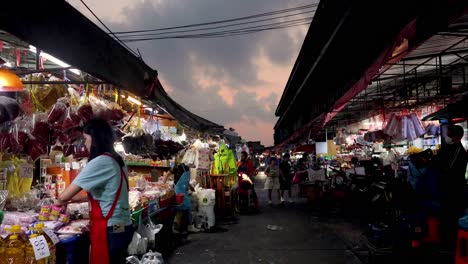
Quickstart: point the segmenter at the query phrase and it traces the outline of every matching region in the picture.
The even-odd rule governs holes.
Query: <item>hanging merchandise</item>
[[[398,122],[397,118],[395,114],[391,114],[391,115],[388,122],[387,123],[386,127],[383,130],[384,133],[390,136],[392,136],[396,135],[396,131],[398,126]]]
[[[408,119],[407,116],[401,116],[400,119],[398,130],[397,138],[402,139],[406,139],[407,137],[408,128],[407,130],[408,123]]]
[[[436,136],[440,134],[440,127],[434,124],[430,124],[426,127],[425,132],[428,136]]]
[[[233,176],[237,175],[237,169],[236,160],[234,154],[232,150],[228,149],[225,143],[221,143],[218,152],[214,156],[213,170],[213,174],[227,174],[231,176]]]
[[[154,148],[153,139],[151,135],[145,133],[141,127],[137,127],[132,130],[133,131],[122,138],[122,142],[126,153],[130,154],[146,156],[154,154]]]
[[[411,141],[412,141],[418,138],[418,136],[417,136],[414,124],[410,118],[408,118],[407,121],[407,139]]]
[[[425,134],[425,130],[422,124],[415,113],[412,113],[409,117],[413,123],[414,127],[414,130],[417,137],[420,137],[424,135]]]
[[[90,104],[83,104],[78,110],[78,115],[84,123],[85,123],[92,119],[94,114],[92,107]]]

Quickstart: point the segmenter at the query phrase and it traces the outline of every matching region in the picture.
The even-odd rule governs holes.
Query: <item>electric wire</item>
[[[318,4],[311,4],[287,9],[285,9],[263,13],[247,16],[229,19],[216,21],[207,22],[195,24],[191,24],[180,26],[162,28],[143,30],[136,30],[128,31],[114,32],[116,35],[134,33],[151,32],[156,31],[160,31],[176,29],[195,27],[224,23],[244,20],[257,18],[260,17],[269,16],[291,12],[299,10],[302,10],[318,6]]]
[[[251,24],[268,21],[284,18],[286,18],[299,15],[311,13],[315,12],[315,10],[311,10],[309,11],[302,12],[300,13],[292,14],[276,17],[269,18],[258,20],[239,23],[225,25],[212,27],[207,27],[196,29],[178,30],[174,31],[170,31],[158,33],[142,33],[144,34],[136,33],[131,33],[123,35],[120,35],[120,38],[136,37],[151,36],[157,36],[167,34],[179,33],[183,33],[199,31],[203,31],[215,29],[225,28],[237,26],[242,25]],[[286,22],[288,21],[283,21]]]
[[[219,31],[203,33],[194,34],[190,34],[162,36],[153,37],[145,38],[122,38],[122,41],[127,43],[130,42],[137,42],[153,40],[168,39],[196,38],[205,38],[222,37],[235,36],[255,33],[269,30],[273,30],[287,28],[304,25],[310,25],[312,18],[305,18],[303,19],[292,20],[285,22],[271,23],[269,24],[250,27],[246,27],[228,30]]]
[[[134,55],[138,57],[138,54],[129,47],[114,34],[104,23],[92,10],[84,1],[85,0],[80,0],[80,1],[87,9],[100,23],[103,26],[109,31],[109,35],[110,34],[117,40],[129,51]]]

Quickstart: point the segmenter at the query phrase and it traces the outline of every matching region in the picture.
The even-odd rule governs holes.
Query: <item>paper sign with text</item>
[[[50,255],[49,247],[45,238],[43,235],[32,238],[29,239],[29,240],[33,248],[36,260],[38,260],[49,257]]]

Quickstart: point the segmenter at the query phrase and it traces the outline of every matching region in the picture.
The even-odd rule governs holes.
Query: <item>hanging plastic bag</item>
[[[407,139],[411,141],[412,141],[418,138],[417,134],[416,133],[414,125],[411,119],[408,119],[407,126]]]
[[[85,123],[89,121],[93,118],[94,114],[92,106],[89,104],[83,104],[78,110],[78,115],[84,123]]]
[[[79,127],[81,124],[81,120],[79,116],[75,114],[71,106],[67,109],[67,113],[65,118],[63,122],[62,129],[64,131],[77,127]]]
[[[412,121],[414,126],[414,130],[416,134],[417,137],[420,137],[425,134],[425,131],[420,121],[415,113],[412,113],[410,116],[411,121]]]
[[[20,121],[15,121],[12,126],[10,132],[10,139],[11,149],[12,153],[17,154],[26,154],[29,140],[29,135],[30,129],[29,122],[28,122],[24,120],[18,120]]]
[[[134,232],[132,239],[127,249],[129,255],[137,255],[139,254],[140,244],[143,243],[143,239],[141,235],[137,232]],[[143,252],[146,253],[146,252],[147,251]]]
[[[57,122],[62,121],[67,111],[67,108],[65,104],[61,103],[56,103],[50,110],[48,113],[48,122],[49,124],[53,124]]]
[[[383,130],[384,133],[390,136],[395,136],[395,131],[398,124],[397,118],[396,118],[395,114],[391,114],[391,115],[388,122],[387,123],[386,127]]]
[[[397,138],[402,139],[406,139],[407,137],[407,127],[408,121],[407,116],[401,116],[399,121],[398,132]]]
[[[157,252],[153,252],[150,250],[149,252],[143,255],[140,263],[143,264],[164,264],[164,261],[161,253]]]

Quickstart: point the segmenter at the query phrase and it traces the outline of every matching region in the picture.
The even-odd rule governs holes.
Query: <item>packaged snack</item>
[[[65,223],[65,224],[68,223],[69,219],[69,216],[66,214],[61,214],[59,218],[59,221]]]

